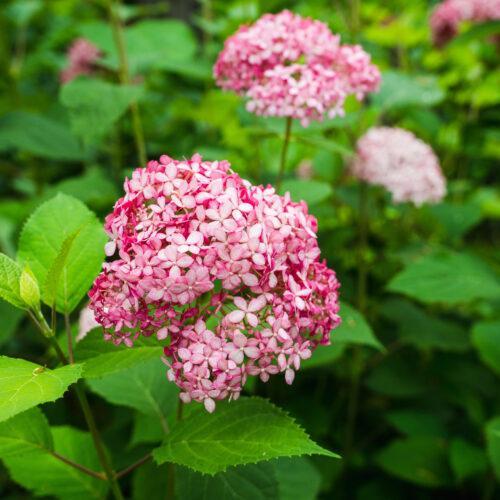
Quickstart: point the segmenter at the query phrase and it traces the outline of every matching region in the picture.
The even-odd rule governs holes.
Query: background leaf
[[[225,470],[228,466],[248,464],[279,457],[309,454],[317,454],[335,457],[335,454],[322,448],[312,441],[302,429],[284,412],[267,401],[257,398],[240,400],[236,402],[219,404],[215,413],[210,414],[200,407],[188,418],[178,423],[166,437],[164,444],[153,452],[154,458],[159,464],[169,461],[189,467],[194,470],[212,475]]]
[[[5,255],[0,253],[0,297],[18,308],[25,309],[26,305],[20,295],[20,282],[22,271],[17,263]]]
[[[475,324],[472,333],[472,342],[478,352],[479,356],[483,362],[499,375],[500,375],[500,321],[494,322],[486,322]]]
[[[500,417],[497,416],[488,422],[485,429],[487,446],[487,452],[494,471],[497,478],[500,480]]]

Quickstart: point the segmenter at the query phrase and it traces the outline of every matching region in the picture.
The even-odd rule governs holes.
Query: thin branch
[[[73,340],[70,321],[69,315],[67,312],[64,314],[65,328],[66,332],[68,349],[69,363],[72,364],[74,363],[73,344]]]
[[[101,480],[106,481],[108,480],[102,472],[97,472],[71,460],[65,457],[54,451],[51,451],[50,454],[62,462],[88,475]]]
[[[116,473],[115,478],[119,479],[133,471],[148,461],[152,458],[152,454],[148,452],[148,454],[126,468]]]

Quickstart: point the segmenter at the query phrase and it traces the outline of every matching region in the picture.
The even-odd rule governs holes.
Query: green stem
[[[122,85],[129,85],[130,81],[129,68],[123,26],[117,10],[120,4],[120,0],[109,0],[108,5],[114,40],[118,52],[119,60],[119,77]],[[135,142],[139,161],[141,165],[146,165],[147,159],[142,123],[137,102],[135,100],[130,104],[130,108],[132,119],[132,124]]]
[[[73,338],[71,330],[70,318],[68,313],[64,313],[65,328],[66,332],[68,349],[69,363],[72,364],[74,363],[73,344]]]
[[[117,480],[118,479],[128,474],[142,465],[148,461],[152,458],[152,455],[153,454],[149,453],[129,466],[121,471],[117,472],[115,476]]]
[[[70,466],[88,475],[98,479],[106,481],[106,477],[101,473],[88,468],[69,459],[61,455],[54,451],[50,451],[50,453],[53,457]]]
[[[91,434],[98,457],[114,496],[116,500],[123,500],[124,498],[122,494],[114,472],[105,451],[103,442],[97,429],[96,423],[89,404],[81,381],[78,381],[74,386],[74,390],[80,403],[86,422]]]
[[[292,124],[292,118],[287,116],[285,127],[285,131],[284,140],[281,152],[280,165],[278,176],[276,182],[276,191],[279,191],[283,178],[285,170],[288,148],[290,140]]]

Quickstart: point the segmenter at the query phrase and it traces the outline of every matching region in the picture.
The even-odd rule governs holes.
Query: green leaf
[[[391,299],[381,304],[380,311],[389,321],[394,322],[398,325],[398,332],[400,337],[403,342],[424,350],[431,349],[439,349],[444,351],[457,352],[466,352],[470,347],[469,336],[467,330],[457,323],[442,319],[434,315],[429,314],[421,308],[407,300],[401,299]]]
[[[335,361],[341,357],[347,348],[347,344],[341,343],[332,342],[332,344],[328,346],[319,345],[315,351],[314,351],[312,356],[308,359],[301,361],[301,369],[306,369],[318,367],[331,365]]]
[[[499,481],[500,479],[500,416],[497,416],[488,422],[485,429],[488,456],[491,463],[496,476]]]
[[[232,402],[220,403],[214,413],[210,414],[201,407],[194,411],[191,416],[176,425],[167,436],[163,445],[153,451],[153,456],[157,463],[171,462],[189,467],[194,470],[212,475],[224,471],[230,466],[249,464],[284,456],[298,456],[308,454],[318,454],[333,457],[338,455],[324,449],[312,441],[306,433],[282,410],[265,400],[258,398],[250,398]]]
[[[159,466],[153,462],[149,461],[136,470],[132,479],[132,500],[156,499],[160,499],[164,498],[169,486],[168,483],[168,476],[170,472],[168,464],[166,464]]]
[[[384,347],[375,336],[370,326],[366,321],[362,314],[353,307],[345,303],[341,303],[340,314],[342,321],[341,325],[332,331],[331,336],[332,343],[340,343],[361,345],[365,345],[373,347],[379,350],[384,350]]]
[[[32,154],[39,157],[57,160],[85,160],[85,154],[76,140],[69,131],[67,125],[39,115],[20,111],[4,115],[0,120],[0,152],[13,149]]]
[[[143,93],[143,86],[118,85],[95,79],[84,79],[80,78],[62,86],[60,98],[62,104],[68,108],[72,129],[75,135],[82,138],[87,144],[100,140],[110,132],[114,124],[126,111],[131,103],[138,100]]]
[[[478,38],[485,38],[493,36],[500,33],[500,21],[496,20],[480,23],[471,27],[465,31],[454,38],[449,44],[458,45],[469,42]]]
[[[30,309],[39,309],[40,305],[40,292],[37,280],[29,268],[29,266],[25,266],[21,274],[19,283],[20,295],[22,299],[25,303]]]
[[[161,425],[161,421],[157,419],[152,419],[150,415],[138,412],[137,411],[134,415],[132,435],[130,442],[130,447],[133,447],[139,444],[148,443],[160,443],[164,436],[165,432]]]
[[[329,198],[333,191],[331,185],[325,182],[314,180],[305,180],[292,179],[288,180],[285,180],[280,190],[281,193],[289,192],[292,199],[297,202],[303,200],[309,204],[317,204]]]
[[[70,365],[52,370],[24,360],[0,356],[0,422],[37,405],[55,400],[63,396],[69,386],[80,378],[82,369],[81,365]]]
[[[457,438],[452,441],[450,445],[450,461],[451,467],[456,478],[461,481],[471,476],[485,473],[488,467],[488,462],[486,454],[484,450],[476,446],[469,443],[461,438]]]
[[[20,282],[22,271],[18,264],[4,254],[0,253],[0,297],[14,306],[22,309],[26,309],[26,305],[20,295]]]
[[[165,368],[160,358],[155,358],[130,367],[120,372],[112,373],[101,378],[87,380],[88,384],[93,391],[111,403],[132,408],[161,420],[164,432],[168,431],[168,419],[175,411],[178,399],[178,390],[176,386],[167,380]]]
[[[236,467],[231,467],[225,472],[220,472],[213,476],[202,474],[183,467],[176,467],[176,495],[181,500],[279,500],[280,496],[273,463],[267,462],[252,464]]]
[[[399,292],[426,303],[444,303],[449,305],[468,302],[480,299],[494,299],[500,297],[500,285],[493,272],[485,263],[478,258],[467,254],[460,254],[447,250],[432,253],[424,256],[410,264],[390,281],[388,289],[394,292]]]
[[[87,500],[92,499],[101,500],[106,497],[107,482],[90,476],[64,463],[45,450],[40,450],[21,455],[10,456],[3,460],[13,480],[30,490],[37,496],[53,496],[62,500]],[[53,427],[52,432],[55,452],[94,471],[100,470],[100,465],[90,434],[70,427]]]
[[[71,312],[85,295],[101,268],[104,257],[104,245],[107,239],[101,225],[91,211],[80,201],[66,195],[59,194],[40,206],[27,221],[20,236],[18,259],[30,266],[39,283],[46,283],[49,272],[53,278],[58,255],[64,251],[65,240],[78,231],[61,270],[57,288],[56,309],[60,312]],[[42,295],[42,300],[51,307],[52,297],[51,286],[41,291],[49,291],[49,296]]]
[[[63,242],[60,250],[49,269],[46,276],[44,284],[44,299],[47,304],[54,304],[56,301],[58,289],[61,277],[65,268],[68,256],[74,241],[81,229],[81,228],[68,235]]]
[[[183,21],[172,19],[157,19],[137,22],[130,26],[125,28],[125,40],[129,65],[132,73],[142,73],[152,69],[164,69],[169,70],[177,64],[189,62],[196,66],[197,60],[193,60],[197,47],[196,39],[191,29]],[[80,28],[82,35],[91,40],[107,54],[103,62],[110,67],[117,69],[119,64],[119,60],[110,26],[105,23],[86,23]]]
[[[378,465],[388,473],[409,482],[428,487],[439,487],[449,484],[451,476],[448,464],[447,450],[443,441],[435,438],[418,436],[395,440],[377,454],[375,460]]]
[[[0,424],[0,459],[7,459],[13,457],[18,457],[34,451],[45,450],[49,452],[53,450],[53,440],[49,425],[45,417],[39,408],[33,408],[29,410],[19,414]]]
[[[318,471],[306,457],[294,457],[292,458],[284,457],[272,462],[279,485],[279,496],[280,500],[315,500],[319,493],[321,482],[321,477]]]
[[[493,322],[484,322],[475,324],[472,331],[472,342],[478,353],[481,360],[495,372],[500,375],[500,321]]]
[[[400,432],[409,436],[431,436],[442,437],[446,436],[446,429],[439,417],[432,413],[423,411],[420,409],[415,409],[411,410],[397,410],[386,414],[386,420]]]
[[[382,81],[380,91],[372,96],[374,105],[381,107],[383,111],[391,110],[413,106],[424,106],[424,107],[436,105],[444,99],[445,95],[444,91],[440,88],[437,78],[431,75],[410,75],[395,71],[387,71],[382,74]]]

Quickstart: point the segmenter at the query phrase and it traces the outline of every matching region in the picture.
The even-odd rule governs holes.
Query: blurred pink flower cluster
[[[182,401],[202,401],[209,412],[215,408],[215,400],[238,397],[248,375],[259,376],[264,382],[273,374],[282,373],[290,384],[303,359],[307,359],[319,344],[329,344],[330,330],[339,324],[338,282],[334,272],[320,261],[320,251],[316,240],[317,220],[308,213],[306,203],[293,203],[288,196],[278,196],[272,187],[253,186],[232,171],[227,161],[205,162],[198,154],[189,160],[177,161],[165,156],[135,171],[125,183],[125,196],[117,202],[104,225],[112,240],[105,246],[107,255],[116,259],[105,264],[90,293],[91,307],[97,320],[105,328],[105,338],[131,346],[140,334],[168,341],[165,352],[169,378],[180,387]]]
[[[360,100],[368,93],[377,90],[380,80],[379,69],[371,63],[370,56],[358,45],[341,45],[339,36],[333,34],[325,23],[297,15],[286,10],[278,14],[266,14],[252,25],[240,27],[237,33],[227,39],[214,67],[214,74],[218,85],[224,89],[234,91],[248,97],[247,109],[259,115],[297,118],[306,127],[311,120],[322,120],[325,114],[331,117],[343,114],[345,98],[349,95],[354,95]]]
[[[351,166],[351,171],[354,176],[369,183],[385,187],[392,195],[394,203],[411,202],[418,206],[427,202],[433,203],[438,202],[446,195],[446,183],[437,158],[431,147],[416,137],[413,133],[399,128],[381,127],[374,127],[358,140],[356,154]]]
[[[500,0],[445,0],[436,7],[433,12],[430,21],[431,28],[433,35],[433,39],[437,46],[441,46],[445,44],[457,34],[460,23],[466,21],[476,22],[477,23],[492,20],[500,19]]]
[[[95,68],[95,64],[100,56],[100,52],[98,48],[89,41],[83,38],[79,38],[74,41],[68,50],[67,55],[68,63],[66,68],[61,73],[60,78],[62,83],[67,83],[80,75],[91,75]]]

